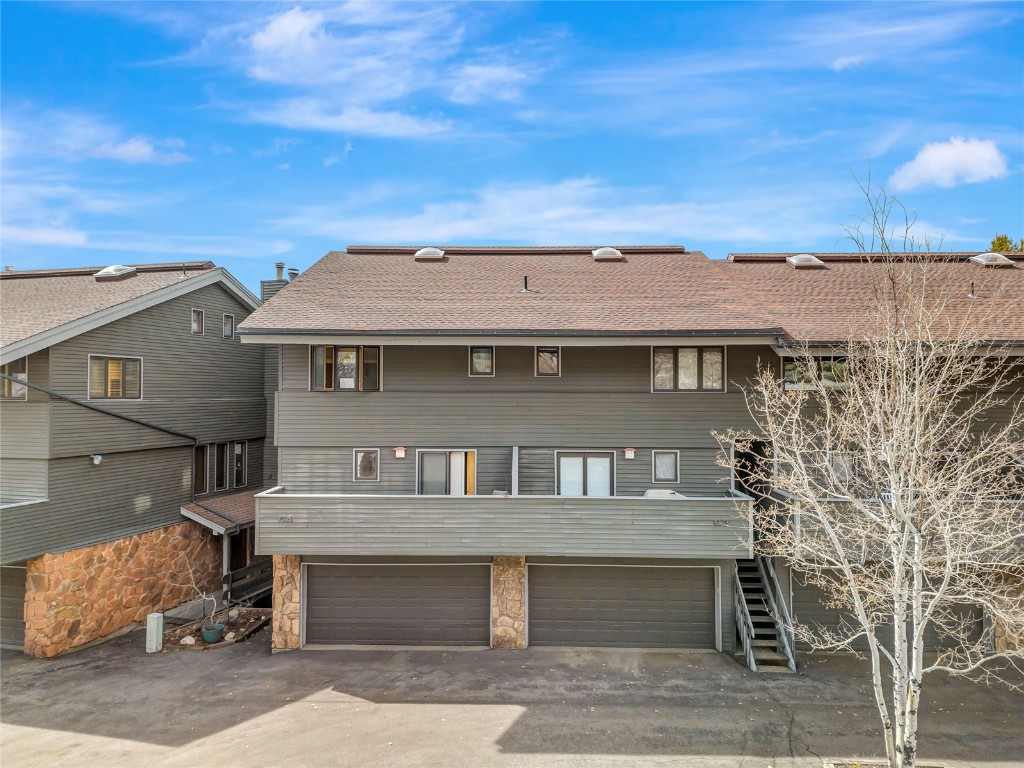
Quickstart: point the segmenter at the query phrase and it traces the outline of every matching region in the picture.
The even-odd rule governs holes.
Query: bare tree
[[[894,198],[867,185],[868,216],[849,232],[859,250],[876,310],[868,317],[852,317],[847,338],[827,350],[798,347],[789,367],[789,386],[781,385],[778,369],[764,368],[745,394],[758,431],[721,436],[742,447],[754,440],[767,440],[775,460],[747,469],[774,491],[756,514],[759,554],[780,559],[824,592],[825,599],[845,617],[836,627],[796,624],[789,629],[813,650],[865,649],[889,765],[912,768],[917,762],[919,715],[927,674],[942,672],[1018,684],[1024,632],[1024,494],[1024,413],[1021,364],[993,329],[1005,324],[1006,303],[996,300],[995,270],[977,269],[979,284],[964,285],[964,266],[915,243],[910,232],[914,220]],[[990,633],[978,633],[978,609],[1005,635],[995,644]],[[943,637],[944,651],[926,655],[926,633]]]

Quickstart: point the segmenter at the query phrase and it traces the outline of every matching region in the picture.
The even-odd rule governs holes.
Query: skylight
[[[595,261],[624,261],[624,256],[618,249],[611,247],[601,247],[591,252],[594,260]]]
[[[102,269],[93,276],[98,281],[111,281],[128,278],[134,276],[136,272],[135,267],[123,265],[112,265]]]
[[[825,267],[825,263],[813,255],[807,253],[803,253],[786,257],[786,261],[796,269],[817,269]]]
[[[443,259],[445,254],[444,250],[434,247],[425,247],[418,250],[414,255],[415,260],[420,261],[438,261]]]
[[[993,267],[999,267],[1014,266],[1013,260],[1001,254],[990,252],[979,254],[969,258],[970,261],[984,266]]]

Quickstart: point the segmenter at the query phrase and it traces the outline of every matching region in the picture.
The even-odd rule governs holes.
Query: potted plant
[[[202,598],[204,602],[208,600],[213,603],[209,620],[202,626],[201,630],[204,643],[208,645],[214,644],[221,641],[225,627],[223,623],[213,621],[217,608],[217,602],[216,597],[208,596],[204,592]]]

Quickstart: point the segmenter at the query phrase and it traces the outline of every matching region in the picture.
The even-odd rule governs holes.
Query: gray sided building
[[[145,617],[146,613],[195,597],[191,579],[212,590],[221,580],[223,546],[206,529],[182,516],[183,505],[225,492],[255,492],[265,486],[263,461],[266,414],[263,349],[242,345],[235,330],[260,302],[228,273],[207,261],[127,267],[5,272],[1,274],[3,395],[0,407],[0,556],[3,580],[2,643],[46,657],[104,636]]]

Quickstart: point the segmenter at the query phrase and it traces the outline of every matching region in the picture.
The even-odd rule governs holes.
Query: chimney
[[[4,271],[7,272],[13,272],[15,268],[11,265],[6,265]]]
[[[299,269],[295,268],[288,268],[288,277],[289,281],[294,281],[298,277],[299,273]]]
[[[284,271],[285,265],[284,261],[275,263],[276,271],[276,280],[283,280],[284,276]]]

